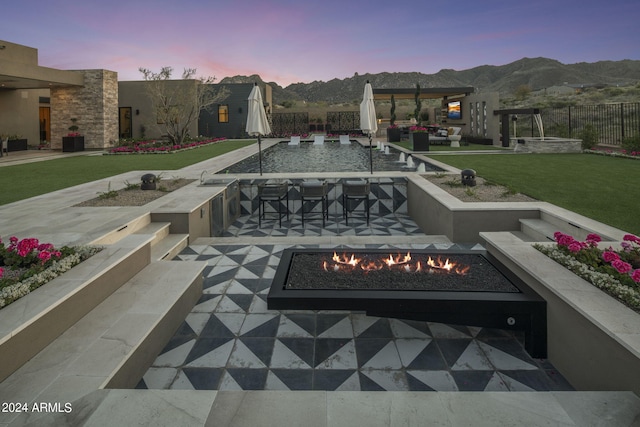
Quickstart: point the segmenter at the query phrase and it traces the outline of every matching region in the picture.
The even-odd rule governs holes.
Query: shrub
[[[590,149],[597,145],[599,141],[599,133],[592,124],[586,124],[583,128],[578,134],[578,138],[582,139],[582,149]]]
[[[636,152],[640,151],[640,134],[637,135],[632,137],[625,137],[622,143],[622,148],[628,151],[629,152]]]

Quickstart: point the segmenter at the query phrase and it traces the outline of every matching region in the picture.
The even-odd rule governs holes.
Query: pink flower
[[[46,251],[45,251],[38,253],[38,258],[44,263],[48,261],[51,257],[51,253]]]
[[[4,268],[0,267],[0,279],[4,274]],[[639,269],[638,271],[640,271]]]
[[[630,241],[635,243],[640,244],[640,238],[634,235],[628,234],[626,234],[623,238],[624,241]]]
[[[619,259],[612,261],[611,264],[620,274],[624,274],[629,272],[632,270],[632,266],[630,264],[623,261]]]
[[[630,274],[633,281],[637,283],[640,283],[640,269],[636,269]]]
[[[576,242],[574,238],[572,236],[568,235],[563,235],[559,238],[558,243],[561,246],[567,246],[567,247],[573,243]]]
[[[39,251],[43,251],[51,249],[53,249],[53,244],[49,243],[42,243],[37,246],[37,250]]]
[[[610,263],[616,260],[619,260],[619,255],[613,251],[612,250],[608,250],[603,252],[602,257],[604,260],[605,261]]]
[[[568,247],[569,251],[575,253],[579,252],[582,248],[582,244],[579,242],[575,241],[568,245]]]
[[[17,253],[22,257],[27,256],[32,250],[37,248],[39,243],[37,239],[33,238],[26,238],[17,243]]]
[[[601,241],[601,237],[597,234],[593,233],[591,233],[587,235],[586,239],[588,243],[597,243]]]

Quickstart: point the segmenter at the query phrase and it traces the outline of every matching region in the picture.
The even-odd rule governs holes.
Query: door
[[[39,107],[40,136],[40,142],[45,141],[50,141],[50,107]]]
[[[132,138],[132,117],[131,119],[132,107],[119,107],[119,134],[120,138]]]

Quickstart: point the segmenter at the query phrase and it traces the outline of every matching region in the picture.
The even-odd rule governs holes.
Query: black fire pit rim
[[[437,300],[466,300],[528,300],[535,299],[545,301],[523,281],[490,253],[485,250],[471,249],[422,249],[400,248],[363,248],[341,247],[339,248],[288,248],[283,250],[268,296],[275,299],[282,297],[285,293],[291,296],[302,297],[307,294],[310,298],[316,298],[328,292],[339,293],[341,298],[356,298],[364,293],[372,293],[377,294],[376,298],[405,299],[406,295],[395,297],[399,293],[408,293],[417,298],[425,296]],[[286,289],[285,287],[293,255],[298,253],[309,254],[327,253],[332,254],[333,252],[340,253],[348,252],[352,253],[381,254],[395,253],[400,255],[408,252],[420,254],[443,255],[480,255],[521,292],[477,291],[461,291],[415,290],[411,289],[401,290],[367,289]],[[279,283],[283,283],[281,287],[275,286]]]
[[[547,336],[546,301],[512,271],[485,250],[424,250],[395,248],[377,249],[343,247],[345,248],[290,248],[283,250],[280,262],[267,297],[267,306],[269,310],[338,310],[363,311],[369,316],[385,317],[506,329],[514,329],[523,330],[525,334],[525,349],[533,358],[547,358]],[[520,290],[520,293],[506,292],[493,292],[398,290],[342,289],[338,292],[334,289],[286,289],[285,285],[293,253],[306,253],[331,252],[340,250],[373,253],[378,252],[387,253],[391,251],[438,254],[479,254],[483,256]]]

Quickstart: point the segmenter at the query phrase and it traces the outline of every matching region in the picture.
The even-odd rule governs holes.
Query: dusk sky
[[[178,79],[184,68],[196,68],[198,76],[215,76],[218,80],[229,76],[258,74],[266,81],[273,81],[284,87],[292,83],[341,79],[358,74],[386,72],[412,72],[435,73],[442,69],[462,70],[484,65],[503,65],[525,57],[548,57],[566,64],[604,60],[640,59],[640,0],[557,0],[511,1],[504,0],[372,1],[237,0],[233,1],[203,0],[113,0],[100,2],[89,0],[22,0],[3,2],[1,39],[39,49],[39,65],[62,69],[106,69],[118,72],[118,80],[141,80],[140,66],[156,71],[165,66],[172,66]]]

